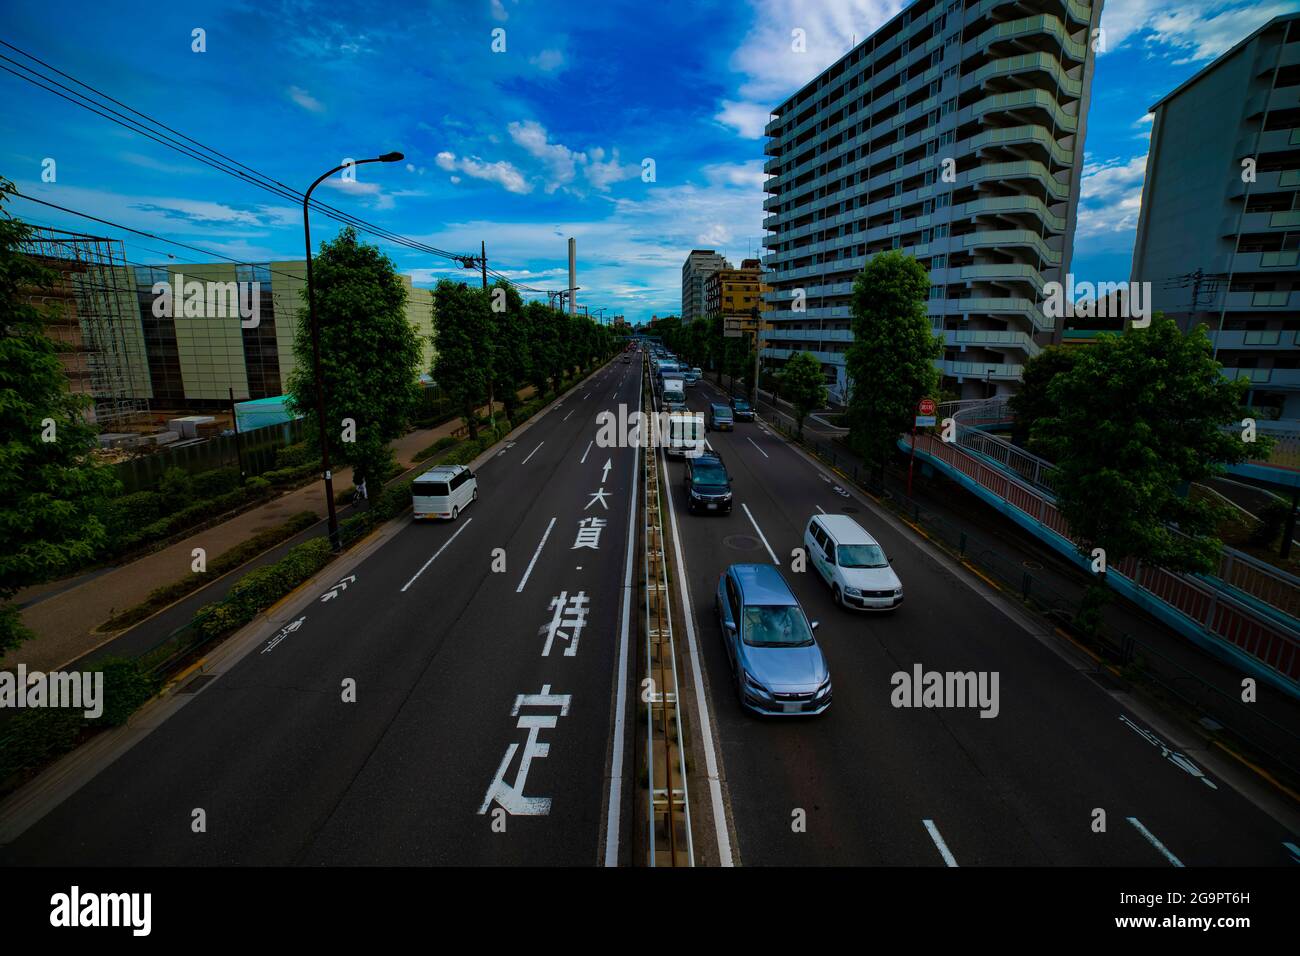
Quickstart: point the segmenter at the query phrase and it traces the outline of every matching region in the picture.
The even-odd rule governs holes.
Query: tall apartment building
[[[763,296],[771,290],[764,282],[762,266],[758,259],[745,259],[739,268],[724,268],[710,274],[705,281],[705,296],[704,317],[711,319],[718,316],[728,319],[735,319],[747,324],[752,320],[752,309],[756,306],[763,312],[768,308]]]
[[[695,319],[705,317],[705,281],[710,274],[720,269],[731,267],[729,262],[721,255],[710,249],[691,250],[682,267],[682,303],[681,318],[684,324],[688,324]]]
[[[300,295],[305,286],[306,262],[300,260],[254,264],[212,263],[132,267],[154,408],[188,409],[226,407],[232,388],[236,399],[260,399],[284,394],[295,360],[293,344],[297,324],[307,318]],[[251,328],[232,318],[186,318],[174,307],[172,317],[155,316],[153,286],[160,281],[173,285],[192,280],[217,283],[259,283],[258,324]],[[406,314],[422,343],[421,369],[427,371],[432,366],[433,291],[412,286],[409,276],[400,276],[408,294]]]
[[[1131,279],[1150,282],[1153,306],[1186,327],[1207,325],[1227,375],[1251,380],[1250,405],[1282,419],[1300,420],[1300,13],[1273,18],[1152,106],[1154,116]]]
[[[780,362],[796,351],[810,350],[821,360],[838,398],[846,397],[845,353],[850,342],[849,299],[854,276],[879,252],[897,248],[914,255],[931,270],[929,315],[946,342],[941,365],[945,386],[970,399],[1008,390],[1020,379],[1024,361],[1059,336],[1057,321],[1043,313],[1043,283],[1064,280],[1070,264],[1094,55],[1091,42],[1100,20],[1102,0],[1089,5],[1073,0],[917,0],[778,107],[766,128],[766,240],[771,324],[765,355]]]

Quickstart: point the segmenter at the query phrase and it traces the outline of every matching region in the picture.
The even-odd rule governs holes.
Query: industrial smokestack
[[[571,236],[568,240],[569,293],[569,310],[570,314],[576,314],[576,239]]]

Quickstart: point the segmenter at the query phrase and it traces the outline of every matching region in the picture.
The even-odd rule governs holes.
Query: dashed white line
[[[577,409],[572,409],[562,420],[562,422],[567,420],[576,410]]]
[[[767,549],[774,563],[780,567],[780,561],[775,554],[746,504],[742,503],[742,507],[758,535]]]
[[[816,505],[817,510],[823,514],[823,515],[828,513],[819,505]]]
[[[932,819],[924,819],[923,823],[948,867],[958,867],[955,858],[946,845],[935,824]]]
[[[415,581],[433,562],[468,526],[472,522],[473,518],[466,518],[464,522],[450,538],[445,542],[401,589],[401,592],[406,592]]]
[[[1183,869],[1184,864],[1171,852],[1167,849],[1157,837],[1152,833],[1135,817],[1127,817],[1128,822],[1136,828],[1149,843],[1169,861],[1172,866]]]
[[[752,445],[766,458],[770,458],[770,456],[754,442],[752,438],[747,436],[747,438]]]
[[[533,569],[556,522],[556,517],[553,516],[550,521],[524,574],[515,592],[520,594],[524,589]]]
[[[580,464],[584,464],[594,443],[593,439],[588,445],[581,459],[580,460]]]
[[[525,458],[521,464],[526,464],[536,453],[540,449],[544,443],[543,441]]]

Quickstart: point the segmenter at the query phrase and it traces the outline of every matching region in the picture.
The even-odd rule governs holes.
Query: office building
[[[1185,327],[1207,325],[1226,375],[1251,381],[1248,403],[1267,419],[1300,420],[1300,13],[1273,18],[1150,107],[1154,117],[1133,262],[1132,281],[1149,282],[1153,306]]]
[[[705,281],[705,302],[704,317],[711,319],[721,316],[724,321],[724,329],[728,324],[735,326],[752,324],[752,310],[756,305],[762,312],[768,308],[763,295],[771,291],[763,281],[762,265],[758,259],[745,259],[739,268],[724,268],[710,274]]]
[[[705,318],[705,282],[708,276],[719,269],[730,268],[730,263],[722,256],[710,249],[691,251],[682,267],[682,306],[681,317],[683,324],[688,324],[697,318]]]
[[[797,351],[812,351],[822,362],[835,399],[846,399],[845,353],[851,341],[849,302],[853,279],[876,253],[896,248],[913,255],[931,271],[928,314],[946,343],[941,365],[944,385],[965,399],[1014,389],[1026,359],[1059,337],[1058,321],[1043,311],[1044,283],[1064,280],[1070,266],[1094,55],[1091,45],[1103,6],[1067,0],[917,0],[775,109],[767,128],[765,248],[770,309],[766,357],[779,363]]]

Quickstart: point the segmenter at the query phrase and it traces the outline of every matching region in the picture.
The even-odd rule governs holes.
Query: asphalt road
[[[626,366],[615,360],[478,469],[480,496],[454,524],[408,524],[355,568],[347,587],[309,605],[298,628],[271,646],[274,633],[136,745],[0,851],[0,864],[120,865],[151,864],[596,864],[605,858],[609,760],[635,450],[592,447],[598,410],[638,404],[640,362]],[[584,627],[563,623],[546,648],[554,597],[586,594]],[[604,519],[597,548],[575,547],[581,519]],[[194,809],[206,814],[206,833],[192,832]],[[355,702],[344,702],[345,682],[355,680]],[[553,699],[517,701],[518,695],[545,695]],[[504,786],[488,796],[499,771]]]
[[[747,865],[945,865],[945,851],[956,865],[1168,866],[1173,865],[1285,865],[1294,861],[1283,843],[1297,837],[1228,785],[1183,768],[1145,735],[1152,730],[1086,674],[1021,628],[974,588],[866,504],[835,492],[836,479],[758,424],[737,423],[735,431],[708,434],[733,476],[734,509],[728,516],[687,514],[681,462],[668,464],[690,591],[735,828],[738,860]],[[826,714],[813,718],[756,718],[741,711],[716,620],[713,598],[721,572],[732,562],[772,562],[773,556],[811,619],[821,622],[817,634],[831,669],[835,699]],[[891,615],[840,610],[816,571],[791,572],[791,551],[801,545],[804,526],[816,511],[850,514],[882,543],[905,587],[905,604]],[[1000,708],[996,718],[981,718],[975,709],[894,708],[891,676],[919,663],[927,670],[998,672]],[[710,382],[700,382],[687,401],[697,411],[723,396]],[[1098,810],[1105,811],[1105,832],[1093,832]],[[793,825],[804,810],[805,832]]]

